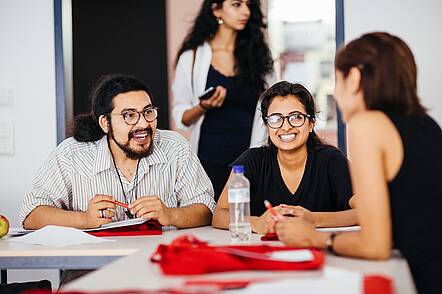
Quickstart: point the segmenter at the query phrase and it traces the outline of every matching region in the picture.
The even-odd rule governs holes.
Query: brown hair
[[[365,103],[367,108],[373,110],[390,111],[406,115],[424,115],[427,111],[420,103],[417,93],[417,71],[415,61],[411,51],[404,41],[397,37],[384,32],[376,32],[366,34],[357,39],[353,40],[344,47],[340,49],[336,57],[335,65],[337,70],[341,71],[346,78],[351,68],[355,67],[359,68],[361,75],[360,87],[363,91]]]

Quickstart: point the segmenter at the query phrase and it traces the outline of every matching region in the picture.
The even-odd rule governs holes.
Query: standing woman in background
[[[178,128],[182,130],[190,130],[190,142],[213,184],[215,193],[215,201],[219,197],[230,172],[228,165],[250,146],[260,146],[266,143],[266,130],[260,118],[260,112],[257,108],[259,96],[268,85],[265,79],[273,73],[273,63],[268,46],[264,39],[263,30],[267,27],[264,23],[259,0],[205,0],[192,28],[186,37],[178,53],[175,78],[172,87],[174,97],[172,115]],[[216,90],[206,101],[198,99],[210,86]]]
[[[418,293],[442,293],[442,281],[439,273],[442,262],[442,220],[440,210],[442,203],[442,132],[440,127],[426,112],[417,95],[417,68],[410,48],[400,39],[387,33],[369,33],[351,42],[338,52],[336,60],[336,87],[335,96],[340,109],[347,124],[350,158],[352,163],[350,168],[356,200],[357,215],[361,228],[360,232],[336,234],[317,232],[312,225],[301,218],[287,219],[276,224],[276,231],[281,241],[290,246],[327,248],[336,254],[371,259],[388,259],[394,243],[408,262]]]

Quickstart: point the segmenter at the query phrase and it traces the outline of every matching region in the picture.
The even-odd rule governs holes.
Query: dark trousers
[[[227,182],[230,173],[230,169],[227,164],[221,164],[208,161],[200,159],[202,165],[207,174],[211,181],[214,189],[215,195],[215,201],[217,202]]]

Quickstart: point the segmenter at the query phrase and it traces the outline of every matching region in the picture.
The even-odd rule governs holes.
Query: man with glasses
[[[157,129],[157,108],[153,105],[150,94],[146,86],[135,78],[122,75],[109,75],[101,78],[93,92],[92,113],[76,117],[74,136],[63,141],[52,153],[39,170],[33,181],[32,188],[23,201],[20,218],[26,229],[37,229],[49,224],[85,229],[98,227],[109,222],[135,217],[142,217],[146,219],[156,219],[161,225],[185,228],[207,225],[210,221],[214,206],[213,189],[210,181],[187,141],[175,132]],[[116,206],[115,201],[128,204],[128,208]]]

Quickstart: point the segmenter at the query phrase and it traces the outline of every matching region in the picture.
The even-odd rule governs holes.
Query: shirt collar
[[[150,165],[160,164],[163,163],[167,163],[167,157],[162,149],[161,142],[161,131],[157,129],[154,136],[152,153],[146,157],[142,158],[140,162],[140,175],[141,175],[148,171]],[[107,140],[107,136],[103,136],[97,143],[98,146],[97,155],[95,158],[94,165],[93,174],[95,175],[101,172],[113,168],[113,163],[112,158],[108,144]]]

